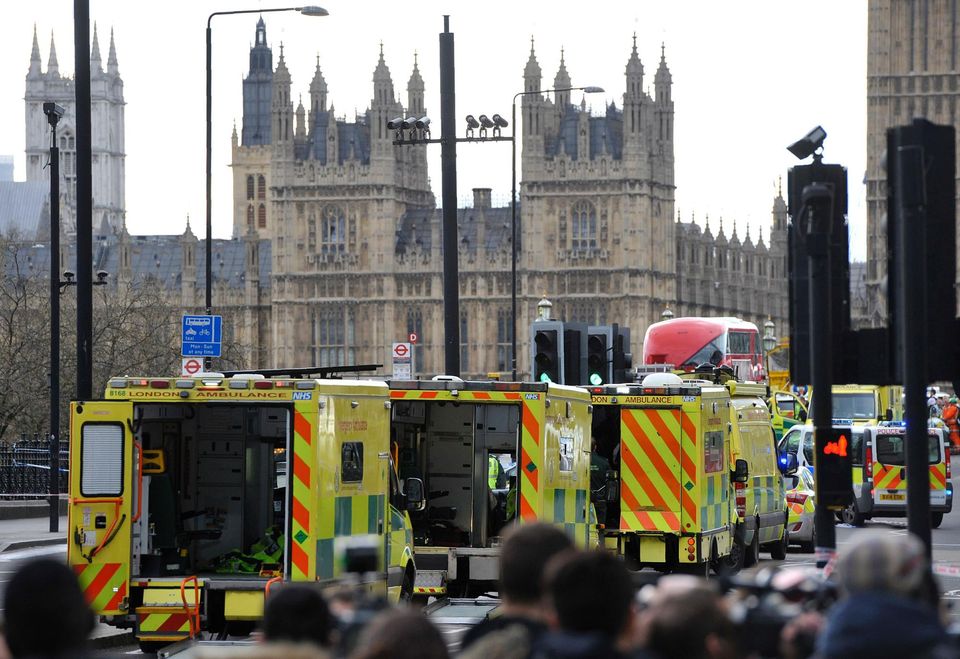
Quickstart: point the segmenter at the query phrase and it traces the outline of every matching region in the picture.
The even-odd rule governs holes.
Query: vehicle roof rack
[[[346,373],[357,373],[375,371],[381,368],[383,364],[362,364],[360,365],[349,365],[322,367],[318,366],[293,368],[265,369],[251,369],[232,371],[221,371],[222,375],[226,377],[251,374],[259,374],[265,377],[280,377],[303,378],[316,377],[322,379],[329,379],[338,377]]]

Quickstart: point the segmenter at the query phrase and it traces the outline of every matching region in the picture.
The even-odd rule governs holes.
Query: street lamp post
[[[512,101],[512,116],[513,134],[510,139],[512,146],[511,168],[512,172],[511,199],[511,317],[512,326],[511,349],[512,381],[517,381],[517,254],[516,240],[517,236],[516,143],[517,120],[516,115],[516,102],[518,97],[533,94],[542,94],[554,92],[581,91],[588,93],[602,93],[605,89],[595,86],[584,86],[519,92],[514,95]]]
[[[212,313],[212,203],[211,190],[212,168],[212,74],[212,38],[211,21],[216,16],[225,15],[297,11],[306,16],[328,16],[328,11],[322,7],[314,6],[304,6],[300,7],[266,8],[213,12],[208,17],[206,31],[206,225],[205,229],[206,241],[205,254],[206,258],[205,269],[205,308],[207,316]]]
[[[769,354],[776,348],[778,340],[775,334],[775,325],[769,317],[763,324],[764,331],[762,339],[764,350],[765,362],[764,366],[766,373],[767,382],[770,383],[770,369]]]

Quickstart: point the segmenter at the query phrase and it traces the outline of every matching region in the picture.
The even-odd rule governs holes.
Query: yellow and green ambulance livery
[[[132,629],[143,646],[150,647],[195,636],[201,631],[243,633],[261,616],[266,592],[289,581],[335,584],[347,570],[362,570],[368,580],[395,598],[412,596],[416,576],[409,511],[422,507],[422,484],[410,481],[405,497],[391,461],[389,389],[384,382],[210,374],[185,378],[111,378],[103,401],[76,401],[71,405],[68,558],[94,611],[108,624]]]

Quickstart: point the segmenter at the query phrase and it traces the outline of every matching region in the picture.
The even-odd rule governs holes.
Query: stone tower
[[[105,226],[113,232],[119,232],[125,224],[125,182],[124,111],[123,82],[120,76],[113,32],[111,31],[106,69],[103,68],[97,29],[94,24],[90,63],[91,95],[93,226],[98,229]],[[49,181],[49,173],[45,168],[49,158],[50,130],[41,104],[51,100],[64,107],[66,111],[58,126],[57,133],[60,155],[62,220],[68,235],[75,233],[76,203],[76,138],[75,79],[60,74],[54,39],[52,34],[46,72],[42,71],[39,45],[35,28],[29,67],[26,77],[25,106],[26,148],[26,177],[28,181]]]
[[[867,317],[854,319],[860,324],[871,326],[887,324],[886,298],[882,288],[887,273],[885,228],[882,218],[886,210],[886,177],[881,161],[886,145],[885,130],[890,127],[910,123],[914,117],[923,117],[935,123],[960,127],[958,116],[960,93],[957,83],[960,64],[960,22],[954,0],[870,0],[868,9],[867,242]]]

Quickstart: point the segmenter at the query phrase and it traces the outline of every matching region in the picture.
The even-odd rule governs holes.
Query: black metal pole
[[[211,20],[215,14],[211,14],[208,18],[206,30],[206,212],[205,235],[205,314],[210,315],[212,310],[212,197],[212,73],[212,64],[211,60],[212,48],[212,41]]]
[[[59,151],[56,140],[56,128],[59,117],[55,114],[48,114],[48,120],[51,126],[50,169],[50,347],[49,456],[49,532],[58,532],[59,524],[59,456],[60,416],[59,412],[60,386],[59,374],[60,364],[60,350],[59,257],[60,249],[59,236],[60,232],[59,183]]]
[[[803,189],[804,205],[807,209],[806,238],[808,245],[810,282],[809,287],[810,315],[812,319],[811,352],[811,382],[816,398],[813,411],[814,441],[818,447],[831,440],[832,420],[832,386],[833,382],[832,363],[832,314],[829,253],[832,224],[832,197],[828,193],[819,195],[811,194],[817,187],[822,194],[824,186],[813,184]],[[817,506],[814,519],[817,542],[816,551],[817,567],[825,567],[836,552],[836,535],[833,511],[825,506]]]
[[[89,0],[74,0],[76,134],[77,238],[77,262],[76,266],[77,278],[77,400],[91,400],[93,387],[92,334],[92,157],[91,130],[90,51],[89,20]]]
[[[456,135],[455,120],[455,80],[454,35],[449,29],[449,15],[444,15],[444,32],[439,35],[440,49],[441,146],[442,180],[442,220],[444,319],[444,368],[446,375],[460,376],[459,297],[457,203]]]
[[[512,111],[512,126],[513,134],[511,140],[512,155],[511,160],[512,180],[511,193],[511,294],[512,308],[511,313],[512,325],[511,348],[512,381],[517,382],[517,320],[518,316],[517,307],[517,198],[516,147],[517,134],[516,103],[518,95],[513,96]]]
[[[902,257],[896,265],[903,295],[897,295],[898,314],[903,347],[903,382],[905,394],[905,417],[906,421],[905,452],[906,463],[908,530],[923,542],[929,558],[932,550],[928,466],[928,425],[925,401],[927,352],[926,309],[926,261],[924,257],[926,241],[926,221],[923,148],[913,145],[900,147],[892,156],[897,159],[895,167],[897,197],[897,208],[889,210],[897,214],[897,228]]]

